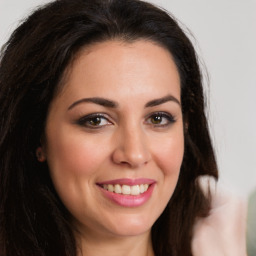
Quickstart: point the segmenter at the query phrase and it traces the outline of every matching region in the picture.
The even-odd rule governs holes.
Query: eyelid
[[[91,129],[98,129],[110,124],[114,124],[113,123],[110,119],[107,114],[103,113],[100,113],[96,112],[98,113],[93,113],[80,117],[76,122],[77,124],[85,127]],[[99,126],[95,125],[95,126],[87,124],[86,126],[86,122],[87,122],[93,119],[93,118],[97,118],[97,117],[107,120],[108,124],[100,125]]]
[[[154,116],[160,116],[167,119],[168,121],[168,123],[166,124],[155,124],[151,123],[148,125],[152,125],[156,127],[164,127],[172,124],[177,121],[176,120],[174,116],[170,113],[163,111],[156,111],[158,112],[153,112],[147,115],[145,119],[146,120],[146,124],[148,119],[153,117]]]
[[[75,123],[83,127],[90,129],[100,129],[105,127],[114,123],[112,119],[108,114],[100,112],[94,112],[96,113],[91,113],[87,115],[83,115],[83,116],[77,119]],[[145,123],[152,126],[162,128],[162,127],[166,127],[176,122],[175,118],[171,113],[163,111],[155,111],[157,112],[152,112],[145,117]],[[90,124],[90,121],[93,121],[94,118],[100,118],[106,120],[107,124]],[[154,123],[149,120],[151,118],[155,116],[159,116],[161,117],[161,121],[158,125],[158,123]],[[165,119],[164,123],[161,122]]]

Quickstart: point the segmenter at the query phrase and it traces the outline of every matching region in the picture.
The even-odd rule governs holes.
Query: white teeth
[[[110,184],[108,185],[107,186],[107,190],[111,192],[114,192],[114,186]]]
[[[129,195],[138,195],[143,193],[147,191],[149,186],[149,184],[143,184],[130,186],[128,185],[122,185],[122,186],[119,184],[111,185],[113,184],[104,184],[103,187],[104,189],[109,191],[112,192],[120,194]]]
[[[122,193],[122,189],[120,185],[119,184],[115,184],[117,185],[114,185],[114,192],[120,194]]]
[[[139,185],[135,185],[131,187],[131,195],[139,195],[140,193],[140,186]]]
[[[122,188],[122,194],[129,195],[131,194],[131,187],[127,185],[123,185]]]

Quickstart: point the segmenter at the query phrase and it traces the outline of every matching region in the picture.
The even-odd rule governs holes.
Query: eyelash
[[[79,119],[77,123],[81,126],[85,126],[86,128],[93,129],[99,129],[107,125],[108,125],[112,124],[104,114],[96,113],[95,114],[91,114],[83,117]],[[95,123],[98,121],[100,121],[101,124],[102,120],[106,120],[107,124],[101,125]],[[94,124],[92,123],[93,121],[94,123]]]
[[[150,119],[150,121],[149,125],[153,125],[155,127],[163,128],[168,126],[172,124],[176,121],[173,115],[170,114],[165,112],[153,112],[155,113],[151,113],[146,119],[146,124],[148,119],[149,121]],[[163,120],[164,119],[165,119],[165,123],[163,124],[157,124],[152,122],[153,120],[153,118],[158,118],[158,120],[156,119],[154,120],[162,122]]]
[[[104,114],[98,113],[94,113],[96,114],[91,114],[83,117],[78,120],[77,123],[78,125],[83,126],[90,129],[100,129],[105,126],[113,124]],[[166,127],[172,124],[176,121],[174,117],[170,114],[165,112],[156,112],[149,114],[146,118],[146,119],[145,123],[154,127],[158,127],[161,128]],[[106,123],[107,124],[101,124],[104,119]],[[152,123],[156,121],[161,123]],[[164,124],[160,124],[162,123],[164,119]]]

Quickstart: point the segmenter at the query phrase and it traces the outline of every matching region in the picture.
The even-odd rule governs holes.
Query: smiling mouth
[[[108,191],[111,192],[118,194],[128,195],[132,195],[134,196],[139,195],[145,193],[148,189],[150,185],[151,184],[145,184],[135,185],[129,186],[131,185],[109,184],[104,184],[99,186],[103,188],[103,189]]]
[[[144,204],[150,199],[154,189],[156,182],[156,180],[146,178],[130,179],[124,178],[120,179],[110,180],[102,182],[96,183],[102,191],[104,197],[108,198],[110,200],[114,203],[120,206],[125,207],[138,207]]]

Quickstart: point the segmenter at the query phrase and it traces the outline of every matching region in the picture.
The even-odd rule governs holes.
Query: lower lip
[[[101,187],[99,187],[103,193],[105,197],[106,197],[112,201],[113,202],[121,206],[126,207],[137,207],[142,205],[146,203],[150,198],[154,189],[155,183],[150,185],[147,191],[141,194],[135,196],[133,195],[127,195],[119,194],[106,190]]]

